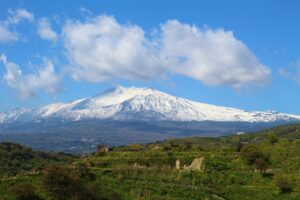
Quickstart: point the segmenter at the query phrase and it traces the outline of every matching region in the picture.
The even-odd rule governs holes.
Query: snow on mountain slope
[[[300,120],[300,116],[269,111],[267,112],[249,112],[242,110],[233,108],[217,106],[196,102],[181,98],[172,96],[162,92],[149,88],[132,88],[117,87],[108,90],[101,94],[88,98],[81,99],[67,103],[57,103],[39,107],[34,109],[18,109],[0,114],[0,123],[20,121],[38,121],[51,119],[68,120],[75,121],[85,119],[107,119],[130,120],[162,120],[185,121],[203,121],[207,120],[214,121],[264,122],[287,121],[291,121]]]

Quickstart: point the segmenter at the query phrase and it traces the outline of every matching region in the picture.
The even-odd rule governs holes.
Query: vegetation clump
[[[30,148],[17,144],[6,142],[0,144],[0,177],[5,175],[14,176],[20,173],[39,173],[43,168],[51,163],[64,163],[73,161],[75,158],[75,156],[62,153],[52,153],[54,152],[47,153],[40,151],[34,151]]]
[[[140,144],[132,144],[128,145],[128,150],[131,151],[139,151],[143,150],[143,146]]]
[[[47,191],[48,196],[53,199],[62,200],[75,199],[79,200],[83,200],[87,199],[92,200],[110,199],[109,196],[116,196],[117,192],[112,189],[107,193],[109,194],[102,193],[102,187],[100,183],[95,182],[95,177],[84,164],[80,164],[78,168],[73,169],[67,166],[55,165],[48,167],[45,171],[42,177],[42,185],[45,191]],[[118,193],[120,198],[117,199],[122,199],[122,195]]]
[[[276,182],[276,186],[280,189],[281,193],[287,193],[292,191],[292,186],[293,188],[292,184],[293,186],[291,179],[286,176],[282,176],[282,175],[278,177],[277,176]]]
[[[246,161],[248,165],[252,165],[257,169],[259,170],[262,175],[264,175],[266,172],[271,163],[270,162],[269,155],[267,155],[260,150],[257,146],[252,144],[253,145],[248,145],[244,146],[241,150],[241,154],[242,158]]]
[[[279,139],[277,135],[273,132],[272,132],[268,134],[268,139],[271,145],[272,144],[273,145],[279,141]]]
[[[21,183],[14,185],[12,188],[12,190],[15,195],[17,200],[38,200],[42,199],[36,194],[36,189],[29,183]]]

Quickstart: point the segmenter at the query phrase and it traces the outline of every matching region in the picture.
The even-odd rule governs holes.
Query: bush
[[[281,176],[277,178],[275,184],[276,182],[276,185],[280,190],[283,194],[284,193],[291,192],[292,190],[292,182],[289,178],[284,176]]]
[[[169,142],[168,143],[171,148],[179,147],[179,144],[175,141],[177,140],[171,139],[167,141]]]
[[[262,153],[257,146],[253,145],[247,145],[243,147],[242,147],[241,151],[241,155],[243,159],[247,162],[247,164],[251,165],[254,164],[255,160],[260,157],[262,157],[260,156],[264,153]]]
[[[45,190],[47,191],[51,198],[59,200],[71,199],[72,197],[77,196],[79,191],[81,190],[81,186],[80,179],[78,175],[74,173],[68,168],[63,166],[55,165],[46,169],[44,174],[42,178],[42,184]]]
[[[128,150],[133,151],[141,151],[143,148],[143,146],[139,144],[130,144],[132,145],[128,145]]]
[[[261,174],[265,174],[265,173],[267,169],[271,163],[270,162],[269,156],[263,153],[257,146],[253,145],[245,145],[241,150],[241,155],[248,165],[254,165],[256,169],[259,169]]]
[[[31,184],[27,183],[21,183],[13,186],[12,189],[13,192],[16,196],[18,200],[36,200],[40,199],[36,193],[35,189]]]
[[[268,139],[269,143],[273,145],[279,141],[278,136],[273,132],[268,134]]]
[[[235,146],[237,152],[240,152],[244,146],[244,144],[243,143],[239,141],[239,142],[236,143]]]
[[[259,169],[261,174],[264,175],[270,164],[269,157],[267,156],[261,156],[259,157],[255,160],[254,164],[257,170],[258,169]]]
[[[103,199],[102,194],[102,189],[100,185],[96,183],[90,183],[85,186],[85,190],[84,199],[93,200],[98,200]]]
[[[184,144],[184,150],[188,150],[192,149],[192,144],[193,146],[192,142],[188,141],[185,141]]]
[[[46,169],[44,174],[42,178],[42,185],[44,189],[48,192],[50,199],[61,200],[67,200],[71,199],[76,200],[100,200],[123,199],[122,195],[116,192],[116,196],[111,196],[115,191],[111,188],[107,191],[103,190],[103,186],[102,188],[99,182],[95,182],[94,174],[90,172],[85,164],[78,164],[78,166],[74,169],[63,166],[54,165]]]
[[[168,145],[164,145],[163,148],[164,151],[170,151],[171,149],[172,148]]]
[[[90,181],[94,181],[96,177],[95,178],[95,174],[91,173],[89,169],[87,164],[85,163],[78,163],[76,166],[75,171],[76,169],[76,173],[78,173],[79,177],[79,178]]]
[[[118,192],[115,191],[111,192],[111,195],[110,193],[108,199],[115,200],[123,200],[124,199],[122,194]]]

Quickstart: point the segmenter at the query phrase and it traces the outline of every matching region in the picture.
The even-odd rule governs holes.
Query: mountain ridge
[[[156,120],[160,121],[164,120],[179,121],[205,121],[244,122],[253,122],[300,121],[300,116],[271,111],[247,111],[239,109],[202,103],[170,95],[152,88],[139,88],[133,87],[127,88],[119,86],[105,91],[88,98],[84,98],[65,103],[56,103],[38,107],[31,109],[22,108],[0,113],[0,124],[18,122],[27,122],[31,121],[38,122],[42,120],[56,119],[66,121],[76,121],[88,119],[130,120],[140,120],[151,121]]]

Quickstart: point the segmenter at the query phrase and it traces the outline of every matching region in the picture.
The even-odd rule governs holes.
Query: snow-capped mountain
[[[116,87],[89,98],[85,98],[66,103],[57,103],[39,107],[32,109],[18,109],[6,112],[0,113],[0,123],[23,122],[37,122],[51,119],[49,120],[77,121],[87,119],[102,119],[125,120],[145,120],[149,121],[153,120],[190,121],[213,121],[236,122],[265,122],[288,121],[296,121],[300,120],[300,116],[275,112],[272,111],[262,112],[255,111],[251,112],[233,108],[217,106],[191,101],[183,98],[172,96],[163,92],[150,88],[133,88]]]

